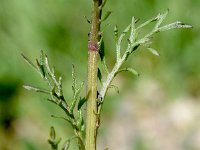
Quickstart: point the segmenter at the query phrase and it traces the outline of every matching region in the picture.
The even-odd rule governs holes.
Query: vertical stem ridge
[[[91,30],[89,39],[88,44],[88,72],[87,91],[87,98],[88,96],[87,102],[87,106],[86,133],[86,150],[96,150],[96,146],[97,126],[97,114],[96,116],[97,108],[97,104],[96,100],[97,96],[97,81],[98,61],[98,52],[99,48],[98,43],[99,39],[100,27],[101,11],[99,6],[102,4],[102,0],[93,0],[93,6],[92,19]]]
[[[96,113],[97,107],[96,99],[97,95],[97,62],[96,60],[98,55],[97,54],[99,53],[93,52],[92,52],[89,54],[88,63],[90,63],[90,65],[88,67],[88,94],[87,105],[87,109],[86,132],[86,150],[96,150],[96,134],[97,126],[96,128],[97,117],[95,113]]]

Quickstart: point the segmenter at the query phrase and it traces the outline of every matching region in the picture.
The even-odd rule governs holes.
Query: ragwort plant
[[[134,17],[132,17],[131,23],[119,34],[117,26],[114,29],[114,33],[116,44],[116,60],[115,64],[111,70],[108,69],[106,63],[103,37],[103,33],[101,30],[101,23],[107,19],[111,13],[109,10],[102,18],[102,12],[107,0],[93,0],[92,4],[93,8],[92,13],[91,20],[86,20],[91,24],[91,29],[89,33],[88,46],[88,66],[87,89],[87,94],[83,96],[79,94],[83,87],[84,83],[77,83],[77,80],[74,66],[72,66],[72,77],[73,83],[72,85],[73,97],[71,101],[64,97],[62,87],[62,77],[57,77],[55,74],[54,68],[51,68],[49,64],[47,55],[42,51],[39,59],[36,59],[36,64],[29,60],[26,56],[22,55],[25,60],[29,64],[39,73],[42,78],[48,85],[50,89],[44,89],[28,85],[24,85],[25,89],[46,94],[49,95],[48,101],[49,101],[60,107],[66,114],[64,117],[59,117],[52,115],[52,117],[61,118],[72,126],[74,133],[74,137],[67,139],[61,150],[68,150],[70,145],[70,140],[76,140],[79,150],[96,150],[96,142],[98,133],[97,131],[100,125],[100,117],[103,104],[109,88],[118,88],[112,84],[113,79],[120,73],[126,71],[130,72],[137,76],[139,75],[135,69],[127,67],[123,68],[121,67],[131,55],[131,54],[142,46],[146,47],[152,54],[159,56],[159,53],[151,47],[152,43],[152,37],[157,33],[173,29],[184,28],[191,28],[192,26],[183,23],[179,21],[164,25],[162,23],[166,17],[169,11],[163,13],[159,13],[158,15],[139,25],[138,24],[139,20]],[[61,139],[56,138],[56,134],[54,128],[50,127],[50,137],[48,140],[52,150],[58,150],[58,146],[61,140]],[[145,35],[142,38],[137,35],[148,25],[154,23],[154,27]],[[82,108],[86,102],[86,121],[82,114]],[[127,47],[122,47],[122,40],[128,35],[127,43]],[[98,80],[101,82],[100,89],[97,89]],[[101,67],[98,66],[100,60]],[[105,80],[102,80],[104,76]]]

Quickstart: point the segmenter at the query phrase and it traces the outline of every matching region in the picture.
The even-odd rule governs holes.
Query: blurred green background
[[[115,50],[113,28],[117,24],[120,31],[129,23],[133,14],[136,18],[140,18],[140,23],[164,11],[169,8],[170,12],[164,23],[172,22],[178,20],[193,25],[193,29],[185,29],[176,30],[160,33],[153,38],[153,47],[159,51],[160,57],[153,56],[146,49],[142,48],[133,54],[126,64],[126,66],[132,66],[142,75],[135,77],[128,73],[124,73],[118,76],[113,82],[119,86],[120,93],[118,94],[111,90],[108,94],[103,111],[100,131],[100,135],[98,139],[98,149],[104,149],[107,145],[109,149],[122,150],[200,150],[200,144],[200,43],[200,0],[169,0],[165,1],[155,0],[109,0],[105,10],[110,10],[113,12],[111,16],[103,25],[110,24],[106,29],[104,34],[105,40],[105,44],[108,67],[111,69],[115,61]],[[40,50],[44,50],[48,55],[51,64],[56,67],[56,72],[64,78],[63,84],[65,96],[70,99],[71,93],[71,67],[74,63],[80,81],[86,81],[87,67],[87,35],[89,31],[89,25],[83,16],[91,16],[91,0],[84,1],[72,0],[0,0],[0,150],[27,150],[50,149],[47,141],[50,126],[54,125],[58,136],[63,138],[62,143],[73,134],[68,125],[64,121],[51,118],[51,114],[60,115],[64,115],[58,108],[45,100],[46,96],[27,91],[22,88],[22,84],[30,84],[42,87],[46,86],[37,73],[25,63],[21,56],[21,52],[33,60],[39,56]],[[78,148],[70,146],[74,150]],[[85,91],[81,92],[84,96]]]

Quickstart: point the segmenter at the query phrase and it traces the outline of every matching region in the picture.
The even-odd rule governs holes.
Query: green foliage
[[[39,0],[29,1],[24,0],[8,2],[7,0],[1,0],[0,3],[0,69],[0,115],[1,122],[0,127],[0,149],[9,149],[7,145],[15,145],[16,150],[39,149],[47,149],[47,144],[41,135],[46,135],[50,124],[56,127],[57,135],[64,137],[72,134],[70,128],[66,128],[66,124],[57,120],[51,121],[47,114],[52,113],[60,113],[57,107],[37,99],[44,98],[39,94],[32,96],[31,95],[36,93],[29,93],[20,87],[22,83],[29,83],[37,88],[47,84],[42,83],[40,77],[29,68],[24,63],[19,54],[24,53],[32,60],[39,55],[39,49],[45,49],[51,64],[56,65],[56,73],[62,74],[63,80],[63,92],[70,105],[72,99],[71,84],[71,64],[73,63],[76,67],[79,80],[82,81],[86,79],[86,62],[87,56],[86,35],[88,31],[88,25],[83,16],[90,16],[91,10],[90,2],[80,1],[47,1],[49,2]],[[153,44],[150,48],[157,50],[161,56],[158,58],[151,54],[150,50],[145,51],[145,47],[140,47],[141,51],[137,51],[131,59],[129,58],[121,69],[125,68],[134,67],[141,75],[141,77],[132,79],[132,74],[124,73],[117,77],[117,86],[112,85],[114,82],[109,86],[109,89],[118,91],[122,94],[114,96],[111,92],[106,98],[108,102],[104,104],[104,113],[110,115],[104,115],[102,125],[107,124],[107,118],[115,115],[114,111],[109,110],[115,106],[120,106],[128,101],[119,101],[122,95],[126,96],[129,95],[137,94],[135,87],[142,86],[144,80],[153,80],[162,87],[161,91],[155,98],[161,93],[163,95],[160,110],[168,104],[173,105],[174,100],[178,97],[193,98],[196,103],[199,99],[199,93],[200,86],[199,82],[200,67],[199,63],[200,51],[199,21],[200,8],[199,10],[200,1],[196,0],[192,1],[176,1],[172,0],[166,1],[156,1],[152,0],[146,1],[125,0],[119,1],[109,1],[105,8],[112,11],[112,16],[108,19],[110,24],[106,29],[104,37],[106,53],[105,54],[109,71],[111,71],[114,60],[114,49],[112,28],[117,24],[119,33],[128,22],[133,14],[141,20],[136,25],[140,22],[144,21],[154,14],[167,8],[170,8],[170,12],[165,22],[178,18],[193,25],[195,29],[189,30],[179,30],[166,32],[155,36],[153,40]],[[188,144],[185,136],[176,134],[178,140]],[[187,130],[188,135],[194,133],[197,124]],[[103,76],[102,80],[105,80],[106,76],[104,68],[99,66]],[[35,130],[28,130],[25,134],[24,129],[28,128],[31,123]],[[144,29],[140,35],[148,31],[153,24]],[[145,87],[149,87],[149,82],[145,84],[141,91],[145,90]],[[137,99],[142,99],[145,93],[138,97],[132,96]],[[71,143],[70,149],[77,149],[72,145],[76,145]],[[163,143],[161,137],[156,143]],[[44,86],[43,90],[52,91]],[[123,44],[127,42],[125,35]],[[13,133],[12,127],[18,131]],[[195,143],[191,142],[192,147],[195,147]],[[132,102],[137,105],[140,101]],[[133,113],[137,113],[137,110],[133,109]],[[81,95],[80,99],[86,98]],[[107,12],[103,12],[104,17]],[[42,128],[37,127],[42,124]],[[173,143],[178,143],[175,139]],[[4,129],[5,124],[8,128]],[[144,103],[141,107],[145,107]],[[20,122],[23,126],[19,126]],[[102,22],[107,24],[107,21]],[[15,137],[18,137],[17,142]],[[44,97],[48,96],[46,93]],[[141,116],[138,120],[142,119]],[[64,141],[63,139],[60,144]]]
[[[101,65],[105,72],[105,75],[101,73],[100,67],[98,69],[97,76],[99,80],[102,84],[96,99],[97,106],[98,106],[97,110],[92,110],[97,114],[94,114],[98,116],[98,120],[100,120],[100,115],[103,103],[104,103],[105,97],[109,88],[114,88],[119,94],[119,89],[115,85],[111,85],[113,80],[119,73],[127,71],[137,76],[140,74],[136,70],[130,67],[121,68],[122,66],[128,59],[134,51],[138,50],[139,47],[143,46],[147,48],[153,55],[159,56],[159,53],[152,47],[152,37],[157,33],[173,29],[182,28],[191,28],[192,26],[183,23],[179,21],[168,24],[162,26],[162,23],[165,19],[169,11],[168,10],[164,13],[160,14],[137,26],[138,19],[133,16],[130,24],[125,28],[121,34],[119,34],[117,26],[115,27],[114,32],[115,39],[116,45],[116,61],[110,72],[107,66],[105,58],[105,48],[103,38],[103,34],[98,43],[100,48],[99,53]],[[65,99],[63,94],[62,83],[62,77],[56,77],[54,69],[50,67],[48,59],[46,55],[41,50],[40,59],[36,59],[36,65],[25,56],[22,53],[22,56],[28,64],[34,68],[38,72],[42,78],[48,85],[50,89],[44,89],[33,86],[27,85],[24,86],[25,89],[46,94],[51,98],[47,99],[61,108],[65,112],[66,116],[62,117],[52,115],[52,117],[62,119],[68,122],[72,127],[74,131],[75,139],[77,139],[77,144],[80,150],[85,150],[85,123],[84,118],[82,112],[82,108],[87,100],[87,96],[85,97],[81,97],[80,94],[84,84],[83,81],[79,86],[77,83],[77,79],[74,64],[72,67],[72,82],[73,80],[72,89],[73,94],[71,101]],[[51,127],[50,134],[50,138],[48,141],[51,146],[52,150],[57,150],[61,139],[56,140],[56,135],[55,131],[53,127]],[[152,29],[142,37],[139,36],[146,26],[153,23],[155,23]],[[65,150],[69,149],[70,142],[72,138],[67,140],[62,149]],[[105,15],[101,20],[101,22],[105,21],[110,15],[112,11],[108,11]],[[122,44],[125,37],[129,36],[126,42],[127,46],[124,51]],[[97,8],[101,11],[107,0],[104,0],[102,4]],[[98,128],[98,124],[100,122],[95,122],[97,125],[95,123],[96,128]]]
[[[165,13],[159,14],[155,17],[149,20],[138,26],[135,24],[139,21],[133,17],[131,22],[119,36],[117,26],[114,30],[116,45],[116,62],[111,72],[109,72],[106,64],[105,57],[105,49],[103,40],[103,36],[99,42],[100,49],[99,54],[101,63],[106,73],[105,80],[102,80],[102,73],[98,67],[98,73],[97,75],[99,80],[102,84],[97,100],[98,106],[98,114],[100,114],[103,102],[104,102],[106,94],[109,88],[114,88],[118,93],[119,91],[115,85],[111,85],[112,81],[119,72],[127,71],[137,76],[139,75],[135,69],[128,67],[120,69],[121,67],[127,60],[131,54],[141,46],[145,46],[153,55],[159,56],[159,53],[155,49],[151,48],[151,40],[154,34],[160,32],[173,29],[180,28],[191,28],[192,26],[183,23],[178,21],[173,23],[162,26],[161,25],[168,13],[168,9]],[[22,55],[26,62],[32,66],[41,76],[47,83],[50,89],[50,90],[39,88],[33,86],[25,85],[24,87],[25,89],[47,94],[51,97],[48,100],[59,106],[66,113],[67,117],[57,117],[52,114],[52,117],[64,119],[73,126],[75,136],[78,140],[78,145],[79,149],[85,149],[84,143],[85,125],[81,109],[83,105],[87,100],[85,97],[81,98],[80,95],[81,90],[84,84],[83,82],[78,86],[76,76],[74,64],[72,67],[72,82],[73,80],[72,88],[73,94],[72,99],[70,104],[65,98],[63,94],[62,85],[62,77],[56,77],[55,73],[54,68],[50,68],[47,56],[41,50],[40,60],[36,59],[36,65],[27,58],[26,56]],[[50,136],[51,138],[48,140],[53,150],[57,150],[61,139],[55,141],[55,131],[53,127],[51,127]],[[139,33],[143,30],[144,27],[154,22],[156,22],[152,30],[142,37],[143,38],[138,37]],[[127,40],[127,47],[124,53],[122,53],[122,42],[124,38],[129,32],[129,37]],[[68,140],[63,149],[68,149],[70,140]],[[103,20],[107,19],[111,12],[108,12]]]
[[[61,139],[60,137],[57,141],[56,137],[56,133],[54,127],[51,127],[50,130],[50,139],[48,139],[48,141],[51,146],[51,150],[58,150],[58,144],[60,143]]]
[[[84,150],[84,145],[83,138],[85,130],[85,126],[84,122],[81,108],[85,101],[85,98],[80,98],[80,93],[83,86],[83,81],[78,87],[74,65],[72,68],[72,78],[73,82],[72,87],[73,95],[70,105],[69,102],[65,98],[62,91],[62,79],[60,76],[57,81],[57,78],[54,69],[50,69],[47,56],[41,50],[40,60],[36,59],[36,62],[37,66],[35,66],[33,62],[28,59],[27,57],[22,54],[22,56],[28,64],[29,64],[40,74],[44,81],[46,81],[50,89],[50,90],[39,88],[37,88],[33,86],[28,85],[24,85],[25,89],[46,94],[47,94],[51,97],[48,100],[53,103],[57,105],[66,113],[66,117],[59,117],[52,115],[52,117],[62,119],[66,121],[71,125],[74,130],[75,137],[78,139],[78,145],[80,149]],[[48,140],[51,145],[52,149],[53,150],[57,150],[58,146],[59,142],[60,144],[61,139],[57,140],[55,140],[55,131],[53,127],[51,127],[50,136],[51,136],[50,140]],[[78,105],[77,107],[77,103],[78,101]],[[65,148],[63,149],[67,149],[69,148]],[[64,147],[68,147],[68,144],[67,146]]]
[[[112,82],[116,75],[124,71],[128,71],[138,76],[138,72],[134,69],[129,67],[123,68],[121,70],[121,67],[127,60],[131,54],[141,46],[143,46],[147,48],[151,53],[157,56],[159,56],[159,54],[155,49],[151,48],[152,43],[151,40],[154,34],[158,33],[159,32],[180,28],[190,28],[193,26],[185,24],[179,21],[169,24],[162,26],[161,25],[164,20],[169,12],[168,9],[165,13],[161,14],[159,14],[155,17],[145,22],[138,26],[136,26],[136,24],[138,20],[133,17],[131,23],[124,29],[122,33],[118,37],[118,30],[115,26],[114,33],[116,41],[116,62],[112,70],[108,74],[106,78],[102,83],[102,87],[100,91],[100,96],[102,100],[102,104],[104,100],[108,89],[109,89]],[[145,35],[141,38],[137,35],[143,30],[143,28],[150,24],[156,22],[152,30]],[[126,48],[124,53],[122,55],[122,42],[124,38],[129,32],[129,37],[127,40],[127,48]],[[101,57],[105,57],[106,56],[101,56],[102,54],[101,52],[100,58]],[[100,109],[102,108],[101,106]]]

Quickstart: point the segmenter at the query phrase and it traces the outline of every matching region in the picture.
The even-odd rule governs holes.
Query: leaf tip
[[[150,47],[148,48],[147,48],[150,52],[156,56],[158,56],[159,58],[160,55],[157,50],[154,49]]]
[[[30,91],[31,89],[32,91],[32,87],[27,85],[22,85],[23,88]]]

